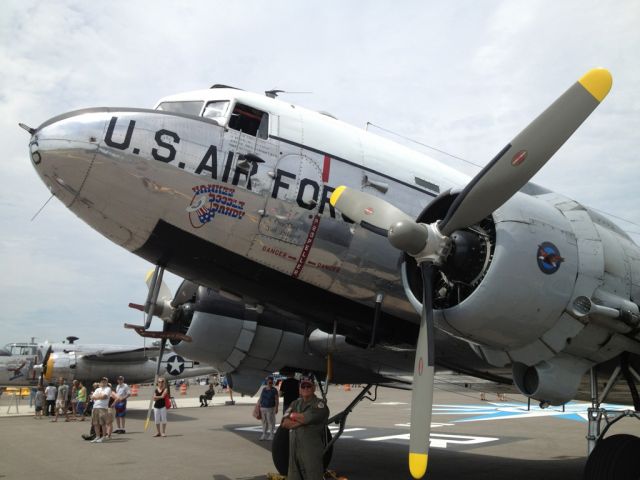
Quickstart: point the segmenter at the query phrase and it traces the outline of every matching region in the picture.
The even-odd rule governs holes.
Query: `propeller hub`
[[[428,233],[426,240],[426,243],[423,249],[415,254],[407,251],[412,256],[413,256],[418,264],[425,262],[427,262],[437,266],[441,266],[451,251],[451,247],[452,243],[450,238],[442,234],[439,229],[437,223],[429,224],[416,224],[424,227]]]

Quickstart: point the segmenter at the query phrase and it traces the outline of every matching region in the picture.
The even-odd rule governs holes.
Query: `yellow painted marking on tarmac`
[[[595,68],[588,72],[579,79],[579,82],[599,103],[606,97],[610,90],[612,85],[612,75],[607,69],[601,68]]]
[[[427,454],[409,452],[409,464],[410,472],[413,478],[418,479],[422,478],[425,474],[427,469],[428,458]]]
[[[332,206],[335,206],[339,198],[347,187],[345,186],[338,186],[334,191],[331,196],[329,201]]]

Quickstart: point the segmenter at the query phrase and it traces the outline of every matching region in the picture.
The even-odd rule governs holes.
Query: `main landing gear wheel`
[[[640,437],[624,434],[617,434],[600,440],[589,457],[585,467],[584,480],[640,480]]]
[[[287,476],[288,472],[289,452],[289,430],[281,427],[276,430],[272,443],[272,459],[275,467],[280,475]],[[331,448],[325,452],[323,459],[323,466],[325,471],[331,461],[333,450],[333,445]],[[327,438],[327,442],[331,441],[332,436],[327,426],[326,432]]]

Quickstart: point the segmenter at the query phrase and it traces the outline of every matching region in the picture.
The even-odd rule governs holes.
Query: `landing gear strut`
[[[179,332],[173,332],[164,330],[162,331],[151,331],[149,330],[154,314],[154,309],[157,303],[163,276],[165,270],[163,266],[156,265],[149,287],[148,295],[145,304],[141,305],[130,303],[129,307],[143,311],[145,314],[145,321],[144,325],[136,325],[125,323],[123,328],[132,329],[142,337],[151,338],[159,338],[166,342],[167,339],[172,340],[189,342],[193,341],[191,337]]]
[[[618,434],[603,438],[611,426],[624,418],[634,418],[640,421],[640,400],[635,382],[640,382],[640,375],[628,362],[627,355],[622,355],[620,361],[620,365],[615,368],[602,393],[598,396],[597,375],[595,370],[591,369],[591,400],[592,406],[588,410],[588,452],[589,456],[585,467],[584,480],[637,480],[640,476],[640,437],[624,434]],[[609,393],[620,377],[621,373],[626,381],[634,402],[634,410],[614,411],[607,410],[601,406]],[[606,422],[605,427],[601,430],[602,421]]]

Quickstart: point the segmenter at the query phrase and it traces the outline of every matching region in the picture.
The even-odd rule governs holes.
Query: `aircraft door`
[[[271,190],[259,226],[259,235],[255,238],[249,253],[249,257],[294,277],[328,289],[336,278],[341,269],[342,259],[351,236],[344,222],[336,220],[328,199],[333,189],[328,185],[329,157],[298,150],[287,153],[280,158],[270,174],[273,178]]]
[[[195,194],[189,207],[189,218],[192,227],[198,229],[213,221],[222,228],[205,229],[207,237],[228,250],[245,256],[258,230],[259,212],[264,210],[273,180],[267,173],[273,169],[279,158],[279,141],[268,136],[270,125],[277,124],[277,118],[267,113],[246,105],[236,104],[230,122],[216,156],[203,160],[203,171],[211,170],[212,180],[209,184],[203,184],[203,190]]]
[[[264,213],[261,220],[259,229],[261,234],[278,239],[293,245],[303,245],[312,222],[322,188],[322,175],[319,166],[310,158],[301,154],[287,154],[279,159],[272,174],[273,178],[271,193],[267,200]]]

